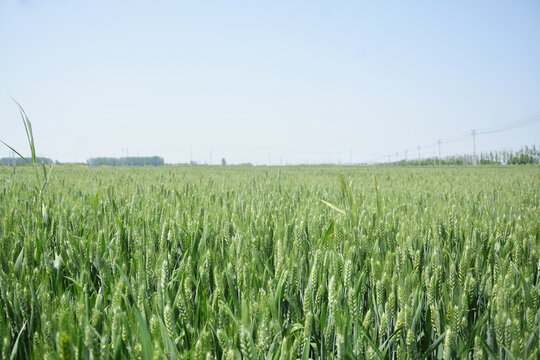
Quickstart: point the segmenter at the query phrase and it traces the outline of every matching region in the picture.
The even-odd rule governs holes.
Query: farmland
[[[536,166],[511,167],[258,167],[54,168],[45,189],[32,168],[0,167],[0,358],[98,359],[121,358],[248,359],[369,358],[374,359],[463,358],[538,359],[540,355],[540,168]]]

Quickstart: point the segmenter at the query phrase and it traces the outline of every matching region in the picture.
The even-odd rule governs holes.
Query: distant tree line
[[[151,157],[124,157],[120,158],[104,157],[94,158],[88,159],[86,163],[83,162],[71,163],[55,161],[54,164],[59,165],[76,165],[99,166],[157,166],[164,165],[164,158],[157,156]],[[7,166],[20,166],[32,163],[32,158],[26,158],[26,161],[19,157],[5,157],[0,159],[0,165]],[[54,163],[52,159],[44,157],[37,157],[36,159],[38,164],[44,163],[46,166]]]
[[[9,166],[19,166],[29,164],[33,163],[32,162],[32,158],[26,158],[25,157],[26,161],[19,157],[14,157],[12,158],[6,157],[2,158],[0,158],[0,165]],[[36,160],[38,164],[44,163],[45,165],[49,165],[53,163],[53,162],[50,158],[42,157],[36,157]]]
[[[435,157],[424,158],[417,160],[403,160],[392,163],[396,165],[440,165],[471,165],[475,163],[482,165],[497,165],[515,165],[540,164],[540,149],[537,149],[536,146],[526,146],[517,151],[509,151],[505,150],[501,151],[492,151],[478,154],[476,157],[472,154],[449,156],[441,158]]]
[[[535,146],[526,146],[517,151],[492,151],[478,154],[476,157],[472,154],[448,156],[441,158],[435,157],[407,160],[402,160],[389,163],[395,165],[455,165],[453,166],[474,164],[487,165],[492,164],[513,165],[540,164],[540,150]],[[157,156],[150,157],[123,157],[119,158],[111,157],[100,157],[88,159],[86,163],[63,163],[56,161],[55,164],[60,165],[85,165],[94,167],[99,166],[160,166],[165,165],[164,158]],[[32,162],[32,158],[26,158],[27,162],[18,157],[5,157],[0,159],[0,165],[7,166],[18,166],[25,165]],[[53,163],[52,159],[44,157],[37,157],[37,163],[49,165]],[[250,163],[244,163],[240,166],[254,166]],[[224,158],[221,161],[222,165],[228,164]],[[198,165],[198,163],[192,161],[189,165]]]
[[[85,162],[61,162],[57,160],[55,160],[54,164],[60,166],[87,166],[87,163]]]
[[[153,156],[151,157],[120,157],[122,158],[105,157],[91,158],[87,160],[87,165],[95,167],[96,166],[160,166],[165,164],[163,158],[158,156]]]
[[[534,146],[532,147],[525,147],[517,152],[515,153],[511,153],[506,155],[506,163],[511,164],[540,164],[540,150]]]

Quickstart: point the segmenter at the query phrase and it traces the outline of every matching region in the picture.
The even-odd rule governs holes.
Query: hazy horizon
[[[313,162],[366,162],[385,155],[408,152],[409,159],[418,156],[417,147],[436,143],[438,139],[464,138],[458,142],[442,145],[442,155],[472,153],[471,130],[494,129],[539,115],[540,104],[540,2],[530,0],[517,3],[493,2],[367,2],[339,1],[335,2],[279,1],[264,4],[241,1],[182,3],[171,1],[68,2],[0,1],[0,138],[27,156],[26,134],[11,96],[21,103],[32,121],[38,155],[70,163],[100,156],[162,156],[167,163],[213,162],[268,164],[272,165]],[[477,135],[477,152],[539,145],[540,120],[499,133]],[[437,146],[421,149],[421,156],[437,155]],[[0,157],[9,157],[10,150],[1,146]]]

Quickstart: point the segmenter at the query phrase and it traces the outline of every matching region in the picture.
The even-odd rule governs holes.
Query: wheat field
[[[539,167],[277,167],[170,167],[152,168],[54,168],[45,187],[32,168],[0,167],[0,330],[2,359],[44,358],[49,359],[413,359],[538,359],[540,355],[540,171]]]

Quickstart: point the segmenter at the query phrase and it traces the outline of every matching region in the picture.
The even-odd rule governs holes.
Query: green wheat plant
[[[38,164],[37,159],[35,144],[32,128],[32,125],[23,107],[13,98],[12,99],[17,106],[24,126],[31,156],[30,160],[25,157],[19,152],[2,140],[0,138],[0,142],[16,154],[26,163],[32,166],[34,170],[37,182],[35,189],[39,199],[40,209],[45,223],[49,223],[49,217],[46,204],[43,200],[42,195],[49,181],[53,166],[47,167],[44,163]],[[39,171],[40,164],[42,172]]]
[[[32,205],[37,194],[24,189],[44,186],[32,167],[21,167],[14,178],[7,167],[0,168],[0,358],[5,359],[365,359],[539,359],[540,276],[540,168],[534,166],[509,169],[502,167],[455,168],[315,167],[255,168],[241,167],[170,167],[152,168],[58,168],[47,187],[48,225]]]

